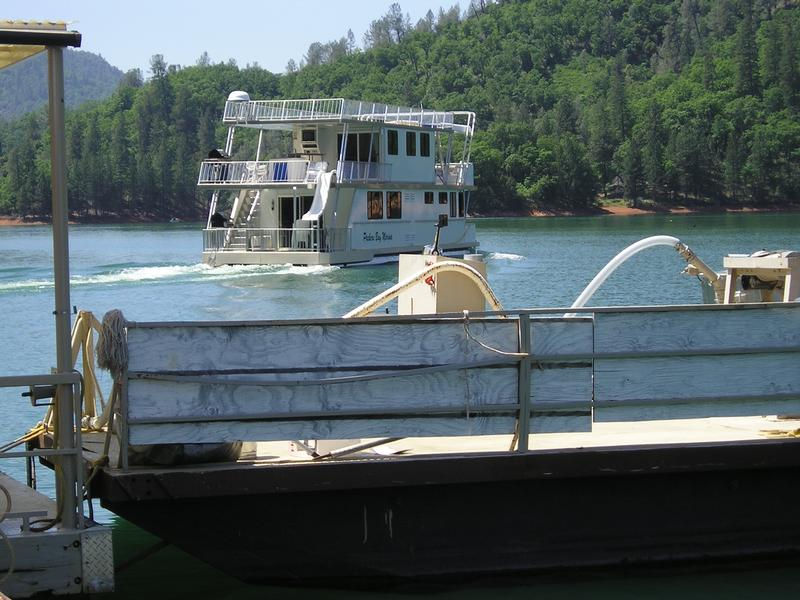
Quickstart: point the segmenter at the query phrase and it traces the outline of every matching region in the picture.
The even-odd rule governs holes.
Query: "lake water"
[[[99,318],[109,309],[120,308],[129,320],[199,320],[337,317],[396,282],[396,265],[351,268],[274,266],[208,268],[200,263],[201,245],[200,225],[173,224],[124,226],[75,226],[70,228],[71,302],[80,309],[92,310]],[[487,261],[489,281],[505,308],[569,306],[594,275],[618,252],[631,243],[648,235],[667,234],[680,238],[715,270],[721,270],[725,253],[747,253],[761,249],[800,249],[800,214],[733,214],[729,215],[502,219],[477,221],[480,249]],[[118,597],[246,597],[383,598],[433,595],[437,598],[491,598],[501,593],[512,598],[587,598],[758,597],[772,593],[800,596],[800,567],[796,561],[753,565],[745,569],[720,566],[701,573],[596,573],[579,579],[556,577],[515,580],[482,580],[468,585],[373,592],[302,590],[245,586],[209,568],[171,547],[118,574]],[[0,228],[0,375],[46,373],[55,363],[53,324],[52,245],[49,226]],[[672,249],[662,247],[645,250],[622,266],[595,295],[590,305],[700,303],[700,289],[696,280],[681,274],[684,263]],[[21,435],[43,415],[42,409],[34,408],[14,390],[0,389],[0,443]],[[156,541],[131,525],[116,521],[115,543],[118,562]],[[0,468],[24,481],[23,461],[3,461]],[[52,478],[40,467],[41,491],[52,491]],[[98,510],[100,520],[112,520],[111,514]]]

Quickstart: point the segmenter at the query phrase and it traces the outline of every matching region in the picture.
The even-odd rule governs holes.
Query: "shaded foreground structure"
[[[10,451],[10,445],[3,447],[0,458],[21,458],[29,462],[27,487],[0,472],[0,495],[5,501],[0,519],[0,589],[12,597],[26,597],[40,592],[71,593],[110,591],[113,587],[113,563],[110,528],[91,526],[84,518],[82,510],[83,486],[83,464],[81,451],[80,406],[75,399],[79,397],[80,375],[72,369],[70,330],[69,271],[64,118],[63,47],[81,45],[81,34],[66,30],[65,23],[16,22],[0,21],[0,69],[43,51],[48,53],[49,118],[51,139],[51,165],[57,368],[50,374],[0,377],[0,387],[28,387],[32,401],[47,404],[53,397],[50,417],[55,443],[49,450]],[[56,502],[31,488],[30,462],[45,455],[56,467]],[[3,406],[4,411],[14,408]]]

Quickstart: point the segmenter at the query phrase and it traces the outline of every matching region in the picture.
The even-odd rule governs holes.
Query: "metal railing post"
[[[51,135],[51,175],[53,231],[56,349],[58,374],[72,371],[71,349],[68,217],[66,178],[66,157],[64,100],[63,48],[51,46],[47,48],[48,58],[49,112]],[[61,527],[72,529],[77,528],[77,464],[81,456],[66,456],[56,459],[60,468],[56,469],[56,492],[62,508]],[[54,409],[56,420],[56,448],[61,449],[75,449],[74,401],[72,384],[58,384]]]
[[[520,314],[518,323],[519,329],[519,352],[527,355],[519,360],[518,386],[519,406],[518,433],[518,451],[527,451],[530,431],[530,417],[531,407],[530,403],[531,389],[531,357],[530,318],[528,314]]]

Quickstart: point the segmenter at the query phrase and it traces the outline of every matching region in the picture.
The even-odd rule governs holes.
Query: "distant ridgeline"
[[[47,62],[46,53],[42,53],[32,58],[0,71],[0,119],[9,121],[39,108],[46,104],[48,99],[47,84]],[[89,100],[103,100],[113,93],[123,76],[122,71],[112,66],[100,56],[89,52],[67,49],[64,56],[65,78],[65,102],[68,107],[74,107]]]
[[[475,109],[478,126],[472,153],[478,185],[471,208],[474,212],[588,209],[605,195],[670,205],[691,204],[779,206],[800,199],[800,67],[800,8],[796,2],[772,0],[657,0],[637,2],[565,0],[497,1],[473,0],[464,15],[456,8],[429,13],[414,25],[397,4],[370,25],[361,50],[351,32],[340,40],[312,44],[298,66],[291,60],[285,74],[275,75],[255,66],[239,68],[233,62],[212,64],[205,53],[193,67],[169,66],[160,54],[153,57],[147,83],[138,72],[128,73],[112,96],[101,103],[73,110],[68,116],[69,200],[76,214],[160,218],[199,216],[207,199],[195,189],[198,161],[225,138],[220,116],[227,93],[240,88],[255,98],[343,97],[441,109]],[[49,175],[45,117],[41,111],[0,126],[0,214],[46,215],[49,207]],[[266,157],[282,156],[288,148],[285,138],[269,132]],[[234,156],[252,156],[256,135],[238,135]]]

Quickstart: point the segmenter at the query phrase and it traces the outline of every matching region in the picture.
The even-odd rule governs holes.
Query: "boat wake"
[[[490,252],[486,255],[488,260],[510,260],[515,261],[524,260],[525,256],[520,255],[512,253],[494,252]]]
[[[100,273],[85,275],[74,275],[71,279],[71,286],[78,287],[97,285],[110,285],[146,282],[151,283],[155,282],[184,283],[233,280],[270,275],[294,275],[309,276],[336,270],[340,267],[323,265],[299,266],[289,264],[279,265],[228,265],[217,267],[211,267],[203,263],[189,265],[164,265],[121,267],[112,265],[105,267],[109,270]],[[53,281],[49,279],[31,279],[29,280],[0,282],[0,293],[52,289]]]

